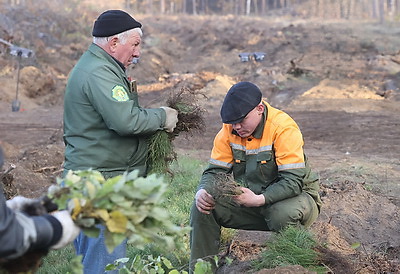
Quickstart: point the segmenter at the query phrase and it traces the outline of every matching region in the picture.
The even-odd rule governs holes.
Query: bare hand
[[[202,213],[206,214],[210,214],[211,212],[211,210],[213,210],[215,206],[215,202],[213,198],[206,190],[202,189],[201,189],[196,193],[195,197],[195,201],[197,209]]]
[[[234,197],[234,200],[239,204],[246,207],[257,207],[261,206],[265,204],[265,199],[264,195],[260,194],[258,195],[249,189],[244,187],[241,187],[241,189],[243,192],[243,193],[239,195]]]

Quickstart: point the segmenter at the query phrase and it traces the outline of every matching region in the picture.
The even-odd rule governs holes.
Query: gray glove
[[[54,217],[59,221],[62,227],[62,233],[61,237],[58,242],[54,245],[49,248],[53,249],[57,249],[61,248],[65,246],[76,238],[80,232],[80,228],[74,224],[70,214],[66,209],[61,211],[56,211],[50,214]],[[21,196],[17,196],[12,199],[6,201],[6,205],[11,209],[18,212],[23,212],[31,216],[40,216],[48,213],[45,207],[42,203],[42,201],[28,198]]]
[[[21,196],[18,196],[6,201],[6,205],[10,208],[17,211],[23,211],[24,207],[32,203],[34,203],[34,200],[32,199]]]
[[[52,202],[47,196],[43,196],[42,198],[38,199],[32,199],[21,196],[17,196],[5,202],[7,206],[15,211],[20,211],[25,213],[29,215],[30,216],[38,216],[43,215],[49,212],[57,210],[57,205]]]
[[[48,212],[44,204],[41,200],[37,199],[32,199],[21,196],[17,196],[5,202],[7,206],[15,211],[19,211],[24,212],[29,215],[32,216],[39,216],[47,213]]]
[[[70,214],[67,210],[63,210],[61,211],[57,211],[52,214],[53,218],[54,217],[61,223],[63,231],[60,240],[54,245],[49,248],[53,249],[57,249],[61,248],[65,246],[71,242],[77,237],[80,232],[80,228],[74,224]]]
[[[172,108],[168,107],[161,107],[166,113],[166,121],[164,127],[164,128],[167,132],[172,133],[178,121],[178,111]]]

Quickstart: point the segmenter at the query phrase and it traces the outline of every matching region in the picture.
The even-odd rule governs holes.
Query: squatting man
[[[239,82],[231,87],[225,97],[220,112],[223,124],[220,130],[215,137],[210,160],[208,167],[203,172],[191,211],[190,223],[192,228],[190,243],[191,247],[190,270],[191,272],[198,258],[209,259],[219,252],[221,226],[229,228],[248,230],[271,231],[278,231],[289,225],[300,225],[308,228],[317,218],[322,204],[318,193],[319,183],[317,176],[311,170],[303,150],[303,138],[299,127],[289,115],[273,107],[262,99],[262,93],[257,86],[249,82]],[[232,174],[235,181],[240,184],[243,193],[231,199],[215,200],[212,195],[214,183],[220,174]]]

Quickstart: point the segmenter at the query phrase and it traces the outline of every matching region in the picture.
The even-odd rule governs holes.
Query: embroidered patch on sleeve
[[[128,101],[129,99],[129,97],[123,86],[117,85],[112,89],[112,96],[115,100],[120,101]]]

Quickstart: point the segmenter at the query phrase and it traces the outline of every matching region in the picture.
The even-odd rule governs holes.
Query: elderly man
[[[209,258],[218,253],[220,241],[220,227],[249,230],[272,231],[277,231],[289,225],[300,225],[308,227],[315,221],[319,213],[321,202],[318,192],[319,188],[318,179],[311,171],[303,151],[303,139],[299,128],[290,116],[283,112],[270,106],[266,101],[262,100],[262,93],[257,86],[249,82],[239,82],[231,87],[224,100],[221,110],[222,128],[215,137],[209,165],[203,173],[191,212],[191,248],[190,271],[199,258]],[[234,180],[241,185],[240,189],[242,194],[235,196],[233,200],[227,199],[216,200],[212,195],[216,179],[220,178],[220,174],[233,174]]]
[[[139,107],[138,95],[126,74],[126,69],[132,62],[134,58],[139,58],[142,33],[141,24],[127,13],[120,10],[108,10],[101,14],[94,23],[92,34],[93,42],[74,67],[69,76],[64,99],[64,128],[65,156],[64,175],[70,170],[77,170],[94,169],[99,171],[107,178],[119,175],[126,171],[138,170],[140,176],[145,176],[147,171],[148,139],[159,130],[164,130],[172,132],[177,122],[177,110],[167,107],[148,109]],[[119,246],[110,255],[106,250],[102,233],[98,238],[89,238],[81,234],[75,243],[77,253],[83,255],[84,273],[103,273],[106,265],[121,257],[125,257],[126,243]]]

